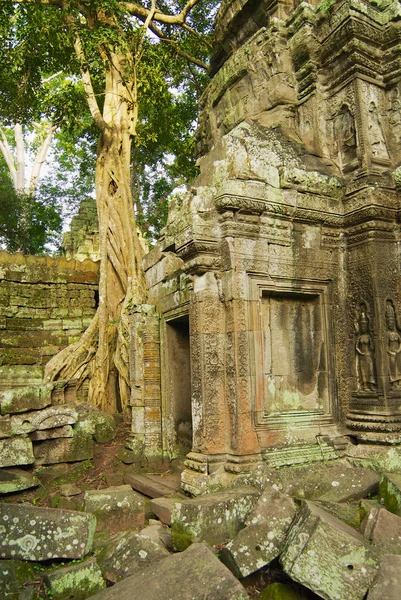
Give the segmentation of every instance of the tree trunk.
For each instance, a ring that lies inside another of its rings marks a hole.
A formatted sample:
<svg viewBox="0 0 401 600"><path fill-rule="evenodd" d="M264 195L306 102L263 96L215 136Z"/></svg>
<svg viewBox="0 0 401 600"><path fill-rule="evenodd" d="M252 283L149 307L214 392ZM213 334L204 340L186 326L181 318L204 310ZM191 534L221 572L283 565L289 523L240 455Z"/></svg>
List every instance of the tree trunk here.
<svg viewBox="0 0 401 600"><path fill-rule="evenodd" d="M45 380L77 378L80 385L89 376L89 401L100 409L115 413L119 404L125 412L129 402L130 388L128 365L129 321L127 309L129 304L140 304L146 300L146 285L141 263L144 251L136 228L130 184L130 162L131 134L134 130L136 118L136 108L129 100L128 86L122 82L119 58L113 55L112 65L107 73L103 119L107 125L100 135L96 171L96 196L99 224L100 258L99 305L96 315L88 329L79 341L66 348L49 362L45 371ZM116 391L116 378L118 382L119 400Z"/></svg>

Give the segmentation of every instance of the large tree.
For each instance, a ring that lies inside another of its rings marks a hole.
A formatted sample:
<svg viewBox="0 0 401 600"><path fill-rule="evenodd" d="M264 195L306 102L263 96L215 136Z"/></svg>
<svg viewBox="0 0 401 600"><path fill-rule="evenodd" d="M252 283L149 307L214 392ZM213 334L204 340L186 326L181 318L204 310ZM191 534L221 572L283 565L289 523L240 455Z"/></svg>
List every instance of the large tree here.
<svg viewBox="0 0 401 600"><path fill-rule="evenodd" d="M206 43L203 35L210 27L209 19L216 0L163 1L131 2L120 0L21 0L17 2L0 1L3 11L0 18L3 25L10 16L16 24L14 39L10 43L10 53L16 40L25 44L24 63L18 72L21 111L29 111L29 107L37 101L41 78L59 70L80 76L86 101L99 132L95 184L99 223L100 255L99 306L95 317L79 342L66 348L48 363L45 375L48 380L76 378L80 382L89 377L89 400L103 410L116 410L116 388L123 408L128 405L130 390L128 367L128 305L145 303L147 292L141 264L143 248L135 221L130 176L131 140L136 135L141 94L147 92L162 99L167 80L178 85L187 72L192 77L195 69L205 69L210 46Z"/></svg>

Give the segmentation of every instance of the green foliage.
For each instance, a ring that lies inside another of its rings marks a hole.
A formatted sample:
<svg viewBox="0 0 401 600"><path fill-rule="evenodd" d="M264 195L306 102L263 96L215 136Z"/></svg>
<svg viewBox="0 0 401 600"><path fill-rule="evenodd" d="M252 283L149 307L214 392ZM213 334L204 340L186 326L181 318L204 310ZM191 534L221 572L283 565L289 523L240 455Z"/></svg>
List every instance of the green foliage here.
<svg viewBox="0 0 401 600"><path fill-rule="evenodd" d="M0 244L10 252L20 251L26 254L45 254L47 244L59 245L62 223L59 206L50 198L47 203L39 200L33 196L15 192L4 166L0 162Z"/></svg>

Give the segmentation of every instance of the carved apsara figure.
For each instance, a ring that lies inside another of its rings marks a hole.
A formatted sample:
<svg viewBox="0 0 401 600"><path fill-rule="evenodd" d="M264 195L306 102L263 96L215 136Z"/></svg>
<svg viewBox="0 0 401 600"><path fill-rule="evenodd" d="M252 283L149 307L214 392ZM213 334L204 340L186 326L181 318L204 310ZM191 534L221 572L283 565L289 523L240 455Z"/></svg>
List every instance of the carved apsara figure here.
<svg viewBox="0 0 401 600"><path fill-rule="evenodd" d="M357 166L356 161L357 156L356 153L357 143L356 130L354 118L348 106L343 105L334 120L334 136L341 162L341 169L345 172L354 168Z"/></svg>
<svg viewBox="0 0 401 600"><path fill-rule="evenodd" d="M396 326L396 319L394 307L391 301L388 301L386 308L386 324L387 328L386 337L386 349L388 357L388 372L391 388L401 388L401 337Z"/></svg>
<svg viewBox="0 0 401 600"><path fill-rule="evenodd" d="M369 329L369 320L365 312L362 310L358 324L358 334L356 342L356 357L358 382L359 388L363 391L375 391L376 387L376 379L374 365L374 348L373 339Z"/></svg>
<svg viewBox="0 0 401 600"><path fill-rule="evenodd" d="M381 123L379 117L378 113L377 108L374 102L371 102L369 106L369 119L368 126L369 138L371 145L372 155L378 158L389 159L389 157L385 140Z"/></svg>

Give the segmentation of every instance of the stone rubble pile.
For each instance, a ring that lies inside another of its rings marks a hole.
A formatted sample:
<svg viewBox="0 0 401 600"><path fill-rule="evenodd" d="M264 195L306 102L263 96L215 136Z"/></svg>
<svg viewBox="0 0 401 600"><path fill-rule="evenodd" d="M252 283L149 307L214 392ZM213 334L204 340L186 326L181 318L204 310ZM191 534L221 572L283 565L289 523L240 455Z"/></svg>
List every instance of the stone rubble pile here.
<svg viewBox="0 0 401 600"><path fill-rule="evenodd" d="M38 572L42 587L53 600L93 598L97 600L130 600L135 597L142 600L195 599L203 597L209 600L243 600L249 596L247 588L252 577L265 576L270 582L261 593L262 600L316 600L320 598L326 600L398 600L401 596L401 502L401 479L397 473L377 473L369 469L351 466L344 460L329 464L319 464L275 470L266 468L262 474L245 478L230 489L190 498L178 493L167 498L155 498L149 503L128 484L85 492L84 511L40 508L27 504L0 503L0 589L5 590L10 600L24 600L23 591L31 590L30 600L45 596L38 596ZM271 582L274 574L280 568L280 580Z"/></svg>
<svg viewBox="0 0 401 600"><path fill-rule="evenodd" d="M37 486L39 481L27 467L36 468L40 466L82 461L93 458L93 442L103 442L115 438L115 420L111 415L107 415L86 404L56 404L62 399L65 382L58 382L54 384L39 385L0 390L0 493L10 493Z"/></svg>

